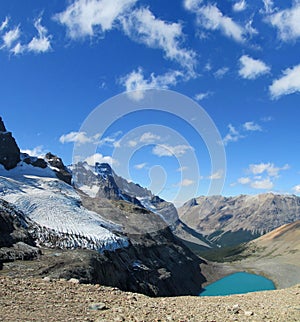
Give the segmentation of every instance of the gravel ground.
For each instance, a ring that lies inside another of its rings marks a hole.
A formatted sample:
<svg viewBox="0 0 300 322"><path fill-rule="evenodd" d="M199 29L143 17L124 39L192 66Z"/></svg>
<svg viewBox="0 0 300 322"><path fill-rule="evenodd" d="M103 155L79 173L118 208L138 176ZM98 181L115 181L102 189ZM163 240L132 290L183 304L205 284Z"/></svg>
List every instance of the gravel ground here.
<svg viewBox="0 0 300 322"><path fill-rule="evenodd" d="M0 321L23 321L141 321L246 321L300 321L300 285L287 289L246 294L223 297L194 297L150 298L143 295L123 292L115 288L105 287L97 285L85 285L70 281L61 280L51 281L39 279L23 279L0 277Z"/></svg>

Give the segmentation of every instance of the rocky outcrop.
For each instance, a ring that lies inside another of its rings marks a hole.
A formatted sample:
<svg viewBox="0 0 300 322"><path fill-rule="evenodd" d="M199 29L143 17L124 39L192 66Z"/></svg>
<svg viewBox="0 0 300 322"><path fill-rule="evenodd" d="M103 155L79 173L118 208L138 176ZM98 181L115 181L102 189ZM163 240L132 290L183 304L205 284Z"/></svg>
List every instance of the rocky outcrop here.
<svg viewBox="0 0 300 322"><path fill-rule="evenodd" d="M300 219L300 197L293 195L283 195L269 193L257 195L243 195L232 197L215 196L205 197L199 197L188 202L179 209L179 215L181 220L186 224L198 232L206 237L213 243L223 246L233 246L243 242L247 242L264 234L280 226Z"/></svg>
<svg viewBox="0 0 300 322"><path fill-rule="evenodd" d="M19 212L10 204L4 200L0 199L0 263L8 261L12 261L18 259L25 260L29 260L39 257L37 256L41 253L39 249L35 247L35 243L33 239L28 230L29 225L23 214Z"/></svg>
<svg viewBox="0 0 300 322"><path fill-rule="evenodd" d="M67 183L67 184L71 184L72 179L72 175L68 169L64 164L61 158L49 152L45 155L45 159L55 172L57 177L61 180Z"/></svg>
<svg viewBox="0 0 300 322"><path fill-rule="evenodd" d="M20 150L15 140L12 136L12 132L7 132L4 124L1 117L0 118L0 163L4 166L6 170L9 170L15 167L20 160Z"/></svg>
<svg viewBox="0 0 300 322"><path fill-rule="evenodd" d="M34 245L34 241L28 231L28 224L25 218L22 213L18 212L13 206L13 205L1 199L0 200L0 247L8 247L12 246L18 242L23 242L33 246Z"/></svg>
<svg viewBox="0 0 300 322"><path fill-rule="evenodd" d="M10 276L19 276L22 270L22 276L37 276L42 277L46 276L52 279L58 279L63 278L68 280L72 278L78 279L80 283L97 284L116 287L122 290L141 293L152 296L198 295L205 279L201 273L200 268L201 260L192 253L174 238L170 231L166 230L158 233L142 237L132 238L131 244L126 248L119 249L113 252L107 251L101 254L95 251L78 249L74 250L58 249L43 249L43 255L39 257L39 261L34 261L27 263L26 267L21 270L17 267L22 265L22 263L16 263L12 266L5 264L10 271Z"/></svg>

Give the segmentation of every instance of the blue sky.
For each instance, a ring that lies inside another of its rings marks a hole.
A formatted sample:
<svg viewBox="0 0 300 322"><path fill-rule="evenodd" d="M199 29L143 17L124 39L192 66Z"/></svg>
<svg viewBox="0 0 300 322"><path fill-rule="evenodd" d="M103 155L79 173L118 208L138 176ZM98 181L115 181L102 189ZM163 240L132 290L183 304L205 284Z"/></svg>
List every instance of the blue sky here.
<svg viewBox="0 0 300 322"><path fill-rule="evenodd" d="M94 140L97 145L97 161L111 161L117 172L118 162L113 157L123 137L135 127L145 125L150 121L172 129L186 137L186 144L163 142L163 138L148 127L134 139L145 144L132 157L129 164L130 179L146 186L151 186L151 178L157 177L162 197L173 200L179 185L187 188L186 194L177 203L189 198L188 187L200 181L196 194L205 194L210 183L227 175L222 193L228 195L273 191L283 193L300 193L300 162L298 125L300 116L300 1L244 0L211 1L189 0L157 0L149 1L127 0L54 0L50 1L26 0L3 0L0 4L0 113L9 129L13 132L21 149L37 155L50 151L61 156L67 165L72 162L73 144ZM191 132L186 125L176 125L176 120L157 114L124 118L101 135L92 138L80 131L81 125L94 108L108 99L125 91L137 90L142 91L149 88L169 89L187 96L198 102L210 116L223 139L227 159L226 174L211 169L209 156L204 143ZM178 166L178 155L183 155L192 149L195 153L199 162L200 173L183 178Z"/></svg>

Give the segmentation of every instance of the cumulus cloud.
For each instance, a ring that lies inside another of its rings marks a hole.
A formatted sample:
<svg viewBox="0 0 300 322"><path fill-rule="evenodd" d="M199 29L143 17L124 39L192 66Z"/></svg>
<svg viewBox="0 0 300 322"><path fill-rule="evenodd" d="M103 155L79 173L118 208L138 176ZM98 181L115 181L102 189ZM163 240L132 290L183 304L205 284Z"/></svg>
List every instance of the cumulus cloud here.
<svg viewBox="0 0 300 322"><path fill-rule="evenodd" d="M180 23L170 22L170 23L157 18L148 8L141 8L133 11L122 17L121 21L125 34L136 41L144 44L151 48L158 48L163 50L167 59L175 61L191 74L194 75L194 69L196 62L196 55L194 51L186 49L181 46L184 36L182 29L182 25Z"/></svg>
<svg viewBox="0 0 300 322"><path fill-rule="evenodd" d="M254 59L246 55L244 55L239 58L240 66L239 75L244 78L247 79L255 79L260 76L262 75L270 72L270 67L266 65L263 61L256 59Z"/></svg>
<svg viewBox="0 0 300 322"><path fill-rule="evenodd" d="M251 181L252 180L248 177L240 177L242 178L238 178L237 182L243 185L249 184Z"/></svg>
<svg viewBox="0 0 300 322"><path fill-rule="evenodd" d="M208 91L207 92L199 93L195 95L195 100L200 101L206 98L207 98L212 95L212 92Z"/></svg>
<svg viewBox="0 0 300 322"><path fill-rule="evenodd" d="M3 44L0 49L6 49L15 55L22 54L20 53L28 52L43 53L49 51L51 48L50 40L52 35L48 35L47 29L41 24L41 16L34 21L34 26L38 32L38 36L32 38L28 44L21 43L20 39L21 35L21 31L20 26L15 27L9 30L2 36ZM1 24L0 31L8 28L9 19L7 17L4 22Z"/></svg>
<svg viewBox="0 0 300 322"><path fill-rule="evenodd" d="M134 168L138 170L140 170L146 167L147 163L142 163L134 165Z"/></svg>
<svg viewBox="0 0 300 322"><path fill-rule="evenodd" d="M188 178L184 179L175 185L175 186L182 187L180 186L184 187L189 186L195 183L195 181L190 179L186 179Z"/></svg>
<svg viewBox="0 0 300 322"><path fill-rule="evenodd" d="M249 131L262 131L262 127L258 124L255 123L251 121L249 122L245 122L243 125L244 130Z"/></svg>
<svg viewBox="0 0 300 322"><path fill-rule="evenodd" d="M21 152L24 153L28 154L29 156L38 157L44 157L44 156L47 152L45 151L43 146L41 145L36 147L35 147L32 149L21 149Z"/></svg>
<svg viewBox="0 0 300 322"><path fill-rule="evenodd" d="M272 163L267 163L250 164L247 170L248 176L246 177L242 177L238 178L237 182L232 185L238 184L247 185L254 189L269 190L273 188L275 184L275 180L279 177L280 172L287 170L291 167L287 164L281 167L276 166Z"/></svg>
<svg viewBox="0 0 300 322"><path fill-rule="evenodd" d="M110 156L105 156L100 153L95 153L95 154L88 157L83 161L87 162L89 165L94 166L96 162L97 163L107 163L111 165L111 166L119 164L117 160L114 159Z"/></svg>
<svg viewBox="0 0 300 322"><path fill-rule="evenodd" d="M253 175L257 175L261 174L266 173L271 177L276 177L278 176L280 171L287 170L290 168L288 164L287 164L282 167L277 167L272 163L260 163L258 164L250 164L249 169L249 170Z"/></svg>
<svg viewBox="0 0 300 322"><path fill-rule="evenodd" d="M140 138L140 142L145 143L153 143L153 142L161 140L161 137L160 136L155 134L151 132L145 132L145 134L144 132Z"/></svg>
<svg viewBox="0 0 300 322"><path fill-rule="evenodd" d="M137 71L135 70L120 79L120 83L124 86L130 98L137 101L143 99L145 90L154 88L161 89L166 89L172 85L176 85L179 79L183 77L183 73L179 71L171 71L161 75L155 75L153 72L148 79L145 78L143 70L140 66Z"/></svg>
<svg viewBox="0 0 300 322"><path fill-rule="evenodd" d="M193 11L197 10L202 2L202 0L184 0L184 6L186 10Z"/></svg>
<svg viewBox="0 0 300 322"><path fill-rule="evenodd" d="M47 35L48 31L45 27L41 25L41 17L39 17L39 18L35 20L34 25L36 29L38 32L38 37L33 37L31 41L29 42L27 46L27 50L32 52L39 53L43 53L49 51L51 48L50 40L51 36Z"/></svg>
<svg viewBox="0 0 300 322"><path fill-rule="evenodd" d="M300 194L300 185L297 185L292 188L292 190L295 192L293 193Z"/></svg>
<svg viewBox="0 0 300 322"><path fill-rule="evenodd" d="M59 139L60 142L64 144L65 143L74 143L78 144L93 143L99 143L99 140L100 134L96 134L93 136L88 136L86 132L78 132L72 131L72 132L62 135Z"/></svg>
<svg viewBox="0 0 300 322"><path fill-rule="evenodd" d="M263 13L269 14L274 12L274 4L273 0L262 0L264 5L264 8Z"/></svg>
<svg viewBox="0 0 300 322"><path fill-rule="evenodd" d="M274 183L269 179L271 178L265 178L267 179L258 180L254 180L254 181L250 183L250 186L255 189L269 190L273 188L274 187Z"/></svg>
<svg viewBox="0 0 300 322"><path fill-rule="evenodd" d="M3 31L8 25L9 21L9 17L6 17L4 21L1 23L0 27L0 31Z"/></svg>
<svg viewBox="0 0 300 322"><path fill-rule="evenodd" d="M213 180L215 180L222 179L223 175L223 169L222 171L221 169L213 173L209 176L208 175L208 179Z"/></svg>
<svg viewBox="0 0 300 322"><path fill-rule="evenodd" d="M150 132L145 132L140 136L134 139L129 140L127 143L128 146L130 147L134 147L138 145L138 143L153 144L151 143L159 142L161 139L162 138L158 135L154 133Z"/></svg>
<svg viewBox="0 0 300 322"><path fill-rule="evenodd" d="M14 28L10 30L9 30L2 36L3 44L1 48L5 48L9 50L12 49L13 45L16 43L19 38L21 33L20 28L19 26L18 26Z"/></svg>
<svg viewBox="0 0 300 322"><path fill-rule="evenodd" d="M178 168L177 167L176 171L179 172L187 171L188 169L188 167L186 166L182 166Z"/></svg>
<svg viewBox="0 0 300 322"><path fill-rule="evenodd" d="M223 143L225 146L229 143L232 142L236 142L240 139L244 137L244 136L240 134L238 130L231 124L229 124L228 127L229 131L225 137L223 139Z"/></svg>
<svg viewBox="0 0 300 322"><path fill-rule="evenodd" d="M208 30L218 30L222 32L226 36L238 42L243 42L245 39L245 30L242 26L237 23L233 21L233 19L223 14L215 4L209 4L204 6L194 5L194 1L186 1L185 9L186 9L195 13L197 18L197 24L202 27Z"/></svg>
<svg viewBox="0 0 300 322"><path fill-rule="evenodd" d="M123 14L135 4L137 0L115 0L113 1L109 0L76 0L67 7L66 10L55 15L53 19L66 26L68 36L73 39L88 37L91 37L98 33L103 33L112 29L117 18L122 14Z"/></svg>
<svg viewBox="0 0 300 322"><path fill-rule="evenodd" d="M217 79L221 79L228 73L229 69L229 68L225 66L226 67L219 68L215 73L214 71L214 75Z"/></svg>
<svg viewBox="0 0 300 322"><path fill-rule="evenodd" d="M286 41L295 40L300 37L300 23L299 25L300 17L300 2L295 0L295 4L292 8L283 10L275 13L271 15L268 19L269 23L274 27L278 29L278 35L281 40Z"/></svg>
<svg viewBox="0 0 300 322"><path fill-rule="evenodd" d="M272 99L277 99L281 97L282 96L295 93L300 91L300 64L290 68L289 68L283 71L283 76L273 81L273 82L269 87L269 91Z"/></svg>
<svg viewBox="0 0 300 322"><path fill-rule="evenodd" d="M235 3L234 2L233 9L234 11L239 12L240 12L246 9L247 5L246 1L245 0L241 0L239 1Z"/></svg>
<svg viewBox="0 0 300 322"><path fill-rule="evenodd" d="M191 146L187 145L179 145L173 146L166 144L160 144L162 145L157 145L152 149L152 153L160 157L166 156L171 157L171 156L180 157L182 156L190 150L194 149Z"/></svg>

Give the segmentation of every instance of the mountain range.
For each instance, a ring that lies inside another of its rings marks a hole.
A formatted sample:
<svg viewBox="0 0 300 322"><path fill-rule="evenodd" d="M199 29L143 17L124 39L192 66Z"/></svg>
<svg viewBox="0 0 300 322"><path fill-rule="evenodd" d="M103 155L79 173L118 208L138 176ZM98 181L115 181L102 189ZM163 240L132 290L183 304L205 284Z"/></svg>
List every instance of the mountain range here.
<svg viewBox="0 0 300 322"><path fill-rule="evenodd" d="M214 196L203 196L191 199L178 209L180 219L187 225L204 236L207 240L216 245L223 246L232 246L249 241L275 229L285 224L293 222L300 219L300 197L293 195L283 195L271 193L256 195L241 195L232 197Z"/></svg>
<svg viewBox="0 0 300 322"><path fill-rule="evenodd" d="M108 163L97 163L93 166L82 161L67 168L59 157L49 152L42 158L34 157L21 152L11 132L7 131L0 117L0 274L18 275L21 269L23 276L49 276L55 278L77 278L84 283L97 283L118 287L124 290L144 293L153 296L199 294L202 285L206 280L201 271L205 261L192 252L193 246L207 251L240 244L254 239L280 226L300 219L300 198L296 196L269 194L229 197L215 196L193 198L177 210L173 204L164 200L150 191L117 175ZM26 266L16 264L20 260L30 260Z"/></svg>

